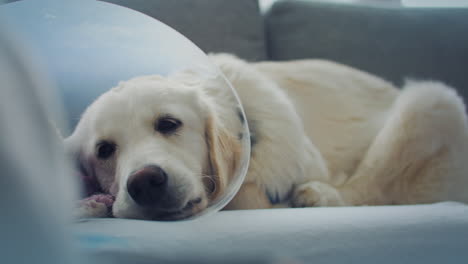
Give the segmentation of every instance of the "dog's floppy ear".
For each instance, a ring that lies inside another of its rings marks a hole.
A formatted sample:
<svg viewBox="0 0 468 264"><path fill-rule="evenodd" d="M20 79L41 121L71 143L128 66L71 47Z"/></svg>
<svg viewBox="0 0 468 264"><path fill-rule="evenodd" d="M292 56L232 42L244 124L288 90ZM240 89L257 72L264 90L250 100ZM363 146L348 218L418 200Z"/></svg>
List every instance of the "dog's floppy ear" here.
<svg viewBox="0 0 468 264"><path fill-rule="evenodd" d="M211 189L210 199L213 200L225 193L226 188L233 176L237 167L239 161L241 150L241 146L239 140L228 131L217 119L215 115L211 114L207 117L205 129L205 135L209 153L209 172L207 173L211 178L212 184L214 184Z"/></svg>

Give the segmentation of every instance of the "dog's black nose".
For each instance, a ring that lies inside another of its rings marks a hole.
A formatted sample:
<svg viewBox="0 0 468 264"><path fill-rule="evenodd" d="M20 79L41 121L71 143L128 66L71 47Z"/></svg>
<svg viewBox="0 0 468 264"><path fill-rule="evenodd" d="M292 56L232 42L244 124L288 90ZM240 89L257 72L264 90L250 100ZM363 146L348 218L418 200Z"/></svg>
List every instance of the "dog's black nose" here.
<svg viewBox="0 0 468 264"><path fill-rule="evenodd" d="M127 188L128 192L133 200L138 204L142 206L152 206L158 204L162 197L166 195L168 177L166 173L163 169L158 166L151 165L153 166L148 166L141 169L132 174L127 181Z"/></svg>

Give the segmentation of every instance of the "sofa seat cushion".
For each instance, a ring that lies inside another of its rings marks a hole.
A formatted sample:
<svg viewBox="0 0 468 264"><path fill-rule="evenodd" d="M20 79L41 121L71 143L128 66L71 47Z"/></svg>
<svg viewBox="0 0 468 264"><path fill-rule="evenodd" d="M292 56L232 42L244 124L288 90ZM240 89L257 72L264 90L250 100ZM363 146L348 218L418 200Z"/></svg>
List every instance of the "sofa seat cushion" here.
<svg viewBox="0 0 468 264"><path fill-rule="evenodd" d="M234 211L223 211L194 220L175 222L156 222L137 220L115 219L88 219L76 224L75 235L83 251L102 262L111 263L294 263L377 263L381 264L406 263L468 263L468 206L458 203L447 202L436 204L424 205L361 207L282 209Z"/></svg>

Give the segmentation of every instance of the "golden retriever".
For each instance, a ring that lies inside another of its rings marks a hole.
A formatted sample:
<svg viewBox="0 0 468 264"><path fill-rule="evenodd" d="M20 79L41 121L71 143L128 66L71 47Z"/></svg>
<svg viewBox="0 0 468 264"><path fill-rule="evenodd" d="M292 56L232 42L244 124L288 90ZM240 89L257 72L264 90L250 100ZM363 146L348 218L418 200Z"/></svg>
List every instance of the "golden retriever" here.
<svg viewBox="0 0 468 264"><path fill-rule="evenodd" d="M67 148L75 155L79 169L83 175L96 181L96 189L111 195L112 214L116 217L162 220L171 220L187 218L202 211L225 192L231 177L238 169L242 155L243 128L248 125L250 131L251 153L247 175L238 192L225 209L249 209L281 207L338 206L430 203L445 200L468 202L468 129L464 103L454 90L439 82L408 82L401 90L373 75L339 64L322 60L307 60L249 63L228 54L217 54L209 56L234 87L242 103L245 116L234 97L221 88L223 78L205 80L192 70L168 76L142 76L122 83L101 96L86 110L73 134L65 140ZM106 202L101 199L87 199L82 214L86 216L104 216Z"/></svg>

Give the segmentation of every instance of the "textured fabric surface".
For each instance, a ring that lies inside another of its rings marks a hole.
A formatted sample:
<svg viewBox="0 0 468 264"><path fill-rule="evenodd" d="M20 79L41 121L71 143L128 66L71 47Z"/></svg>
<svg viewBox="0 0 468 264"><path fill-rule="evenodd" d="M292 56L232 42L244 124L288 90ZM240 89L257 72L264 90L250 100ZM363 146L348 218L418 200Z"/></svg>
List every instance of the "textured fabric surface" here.
<svg viewBox="0 0 468 264"><path fill-rule="evenodd" d="M226 52L235 54L242 58L253 61L266 59L266 54L264 42L264 37L263 22L259 12L258 2L254 0L179 0L175 1L169 0L105 0L108 2L117 4L128 7L141 12L159 20L177 30L191 40L205 52Z"/></svg>
<svg viewBox="0 0 468 264"><path fill-rule="evenodd" d="M305 58L324 58L353 66L381 76L400 85L404 78L431 79L441 80L459 89L464 96L468 99L468 8L408 8L336 3L327 3L316 1L289 0L276 2L266 17L267 40L269 44L269 57L274 60L285 60Z"/></svg>
<svg viewBox="0 0 468 264"><path fill-rule="evenodd" d="M224 211L196 220L177 222L158 222L118 219L99 219L85 220L76 224L75 235L83 251L103 261L117 264L130 263L313 263L377 263L381 264L406 263L416 264L447 263L468 263L468 206L456 203L448 202L429 205L332 208L275 209L269 210Z"/></svg>

